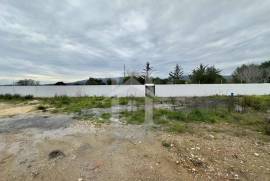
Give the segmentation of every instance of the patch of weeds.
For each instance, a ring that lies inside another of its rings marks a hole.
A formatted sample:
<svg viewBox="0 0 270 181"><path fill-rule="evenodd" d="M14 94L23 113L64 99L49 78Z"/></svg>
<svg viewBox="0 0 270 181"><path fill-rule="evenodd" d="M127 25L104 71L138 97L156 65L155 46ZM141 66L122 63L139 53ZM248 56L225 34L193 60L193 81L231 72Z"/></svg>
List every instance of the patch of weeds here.
<svg viewBox="0 0 270 181"><path fill-rule="evenodd" d="M187 115L187 117L188 121L203 122L208 122L213 123L217 122L217 115L213 112L206 111L197 109L193 110Z"/></svg>
<svg viewBox="0 0 270 181"><path fill-rule="evenodd" d="M81 115L83 114L79 114L75 116L72 118L82 121L89 121L95 118L95 115L93 114Z"/></svg>
<svg viewBox="0 0 270 181"><path fill-rule="evenodd" d="M135 98L136 103L138 106L143 105L145 105L145 98L144 98L138 97L140 98Z"/></svg>
<svg viewBox="0 0 270 181"><path fill-rule="evenodd" d="M97 119L97 118L93 120L95 122L101 124L110 123L110 120L108 119Z"/></svg>
<svg viewBox="0 0 270 181"><path fill-rule="evenodd" d="M129 98L124 97L120 97L122 98L119 98L119 104L122 105L127 105L129 101Z"/></svg>
<svg viewBox="0 0 270 181"><path fill-rule="evenodd" d="M75 117L73 118L81 121L88 121L96 123L108 123L110 122L111 114L109 113L104 113L99 116L95 114L89 114L85 115L79 114L77 116L73 116Z"/></svg>
<svg viewBox="0 0 270 181"><path fill-rule="evenodd" d="M266 132L267 127L267 123L265 120L265 116L263 113L259 112L250 112L248 113L241 114L239 113L232 113L232 117L235 118L231 121L230 122L238 125L242 127L243 128L249 129L254 131L261 132L267 134L267 130Z"/></svg>
<svg viewBox="0 0 270 181"><path fill-rule="evenodd" d="M50 111L50 112L55 114L61 112L57 109L54 109Z"/></svg>
<svg viewBox="0 0 270 181"><path fill-rule="evenodd" d="M198 121L203 122L205 118L203 117L205 117L201 111L197 109L196 110L192 110L188 115L187 118L192 121Z"/></svg>
<svg viewBox="0 0 270 181"><path fill-rule="evenodd" d="M269 94L268 96L264 95L266 96L245 96L241 98L241 105L245 107L249 107L252 108L257 111L265 111L270 108L270 98Z"/></svg>
<svg viewBox="0 0 270 181"><path fill-rule="evenodd" d="M157 124L165 125L169 123L169 121L164 118L157 118L159 119L154 119L154 123Z"/></svg>
<svg viewBox="0 0 270 181"><path fill-rule="evenodd" d="M167 148L169 148L171 144L168 142L164 140L162 142L162 146L163 146Z"/></svg>
<svg viewBox="0 0 270 181"><path fill-rule="evenodd" d="M14 95L10 94L3 94L5 95L0 95L0 101L5 101L17 103L22 102L29 100L32 100L34 97L31 95L22 96L18 94L12 94Z"/></svg>
<svg viewBox="0 0 270 181"><path fill-rule="evenodd" d="M115 98L95 97L75 97L59 96L55 96L57 97L49 98L43 98L39 100L44 104L49 105L50 107L58 109L58 110L63 112L74 113L79 112L83 109L100 108L110 108L115 99L121 105L127 105L130 100L134 101L137 106L143 104L144 102L144 98Z"/></svg>
<svg viewBox="0 0 270 181"><path fill-rule="evenodd" d="M68 112L70 113L79 112L83 109L100 108L106 108L111 107L111 98L97 97L78 97L56 96L58 97L41 99L45 105L46 103L52 107L59 109L59 111Z"/></svg>
<svg viewBox="0 0 270 181"><path fill-rule="evenodd" d="M182 133L186 131L186 125L183 123L181 123L173 121L171 122L170 123L168 129L168 131L176 133Z"/></svg>
<svg viewBox="0 0 270 181"><path fill-rule="evenodd" d="M47 107L43 106L44 105L39 105L37 108L37 110L40 110L44 112L47 111Z"/></svg>
<svg viewBox="0 0 270 181"><path fill-rule="evenodd" d="M101 118L105 120L109 120L111 118L111 114L109 113L103 113L101 116Z"/></svg>
<svg viewBox="0 0 270 181"><path fill-rule="evenodd" d="M120 113L120 117L124 119L128 124L140 124L144 123L145 119L145 111L143 110L137 110L139 111L128 112L130 111L125 111Z"/></svg>
<svg viewBox="0 0 270 181"><path fill-rule="evenodd" d="M179 121L184 121L186 120L186 116L183 112L177 111L172 111L164 109L155 109L154 112L154 117L155 123L159 124L159 123L163 124L167 122L166 120L172 121L170 120Z"/></svg>

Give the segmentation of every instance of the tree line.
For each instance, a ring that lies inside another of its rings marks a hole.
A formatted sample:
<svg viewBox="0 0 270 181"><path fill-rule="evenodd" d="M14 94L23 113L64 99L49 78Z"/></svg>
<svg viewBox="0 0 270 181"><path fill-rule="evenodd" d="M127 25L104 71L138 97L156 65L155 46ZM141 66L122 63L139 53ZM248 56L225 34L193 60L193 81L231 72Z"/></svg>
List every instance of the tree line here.
<svg viewBox="0 0 270 181"><path fill-rule="evenodd" d="M199 66L192 70L191 74L187 76L184 76L184 71L182 67L178 64L176 64L173 70L169 73L167 78L151 77L150 75L151 82L155 84L186 84L190 83L195 84L208 84L231 83L270 83L270 61L266 61L260 64L244 64L234 70L231 76L224 77L221 73L222 69L218 69L214 66L205 65L201 64ZM144 71L142 75L134 74L125 78L127 80L132 77L136 79L140 84L145 84L147 75ZM149 66L148 62L145 67ZM150 74L151 76L151 71Z"/></svg>
<svg viewBox="0 0 270 181"><path fill-rule="evenodd" d="M270 83L270 61L266 61L260 64L244 64L240 66L235 69L230 77L225 77L221 74L221 70L212 65L212 66L201 64L199 66L192 70L191 74L185 76L183 68L178 64L176 64L173 70L169 73L167 78L154 77L152 76L153 68L149 62L146 63L141 73L131 72L125 77L118 81L112 78L105 79L101 79L90 77L85 83L85 85L104 85L127 84L143 84L147 83L162 84L190 84L188 83L197 84L208 84L231 83ZM24 86L35 86L40 85L40 82L30 79L16 81L15 85ZM62 82L58 82L53 85L66 85L66 83Z"/></svg>

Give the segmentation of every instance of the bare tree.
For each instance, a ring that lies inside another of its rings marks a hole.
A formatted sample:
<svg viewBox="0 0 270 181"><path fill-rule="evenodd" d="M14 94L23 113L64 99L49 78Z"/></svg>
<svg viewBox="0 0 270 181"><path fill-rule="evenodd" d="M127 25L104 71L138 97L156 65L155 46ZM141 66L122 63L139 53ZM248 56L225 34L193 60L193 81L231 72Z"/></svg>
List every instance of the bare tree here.
<svg viewBox="0 0 270 181"><path fill-rule="evenodd" d="M270 66L269 68L264 68L263 70L263 74L262 72L263 76L263 82L266 83L270 83Z"/></svg>
<svg viewBox="0 0 270 181"><path fill-rule="evenodd" d="M251 65L243 65L235 70L233 74L233 78L235 82L244 83L256 83L263 82L263 71L258 67L260 66L253 64L249 64Z"/></svg>

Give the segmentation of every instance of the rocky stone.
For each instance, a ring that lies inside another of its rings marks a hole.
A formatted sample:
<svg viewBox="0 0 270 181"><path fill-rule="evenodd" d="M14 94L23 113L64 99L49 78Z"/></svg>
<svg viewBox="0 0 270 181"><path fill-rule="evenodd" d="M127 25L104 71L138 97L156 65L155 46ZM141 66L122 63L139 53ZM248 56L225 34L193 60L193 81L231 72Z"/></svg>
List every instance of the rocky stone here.
<svg viewBox="0 0 270 181"><path fill-rule="evenodd" d="M50 152L49 155L48 154L50 160L53 159L60 159L64 157L65 157L65 155L62 151L58 150L54 150Z"/></svg>

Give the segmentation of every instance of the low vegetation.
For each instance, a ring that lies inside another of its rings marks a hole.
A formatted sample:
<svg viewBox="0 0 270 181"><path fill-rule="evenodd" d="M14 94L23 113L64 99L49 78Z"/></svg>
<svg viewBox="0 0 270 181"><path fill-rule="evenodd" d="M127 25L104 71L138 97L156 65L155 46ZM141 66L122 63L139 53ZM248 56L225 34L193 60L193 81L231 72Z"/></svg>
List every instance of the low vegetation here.
<svg viewBox="0 0 270 181"><path fill-rule="evenodd" d="M204 98L189 98L184 102L189 105L183 106L180 100L176 98L165 99L159 98L154 99L155 104L160 104L171 105L171 108L155 108L153 114L153 121L157 127L168 131L180 133L190 131L191 131L189 124L205 123L210 124L221 123L232 124L243 128L270 135L270 116L269 112L270 108L270 96L241 96L237 97L215 96ZM120 119L128 124L143 124L145 121L144 98L124 98L88 97L76 97L58 96L51 98L34 98L30 95L26 96L14 95L7 94L5 95L0 95L0 102L21 103L29 103L37 99L37 110L43 111L60 112L76 114L78 119L94 121L100 123L106 123L110 122L111 114L106 112L97 115L93 114L83 115L80 111L95 108L110 108L113 106L118 105L123 106L119 113ZM126 110L124 105L134 107L130 111L127 107ZM177 109L177 106L186 107L183 109ZM211 102L210 106L205 101Z"/></svg>
<svg viewBox="0 0 270 181"><path fill-rule="evenodd" d="M187 126L191 123L206 123L210 124L215 123L228 123L240 126L244 128L264 133L269 135L270 123L266 121L266 115L262 112L252 111L243 113L231 112L225 109L214 110L196 109L189 112L184 112L164 110L154 110L154 122L159 125L161 125L171 131L175 132L179 132L190 131Z"/></svg>
<svg viewBox="0 0 270 181"><path fill-rule="evenodd" d="M145 119L145 111L143 110L137 110L139 111L134 111L128 112L130 111L125 111L120 113L120 118L124 119L126 123L131 124L140 124L144 123Z"/></svg>
<svg viewBox="0 0 270 181"><path fill-rule="evenodd" d="M76 119L80 121L84 121L88 122L88 121L93 123L100 124L106 123L110 123L111 114L109 113L104 113L100 115L90 114L84 115L78 114L75 116L73 117Z"/></svg>
<svg viewBox="0 0 270 181"><path fill-rule="evenodd" d="M42 104L44 104L54 108L61 112L66 112L70 113L79 112L83 109L100 108L109 108L117 104L122 105L126 105L133 101L134 105L136 106L144 104L144 99L140 98L131 98L133 99L127 98L118 98L98 97L73 97L61 96L57 96L53 98L45 98L40 100L44 103Z"/></svg>
<svg viewBox="0 0 270 181"><path fill-rule="evenodd" d="M33 96L31 95L22 96L18 94L13 94L15 95L9 94L3 94L5 95L0 95L0 101L3 102L12 102L17 103L26 101L33 100Z"/></svg>
<svg viewBox="0 0 270 181"><path fill-rule="evenodd" d="M243 107L247 107L252 108L258 111L268 111L266 110L270 108L270 96L245 96L241 98L241 104Z"/></svg>
<svg viewBox="0 0 270 181"><path fill-rule="evenodd" d="M110 98L100 97L73 97L61 96L57 96L53 98L49 98L41 99L41 100L43 103L44 104L54 108L58 110L58 111L71 113L74 112L79 112L83 109L100 108L107 108L111 107L111 102L112 102Z"/></svg>

